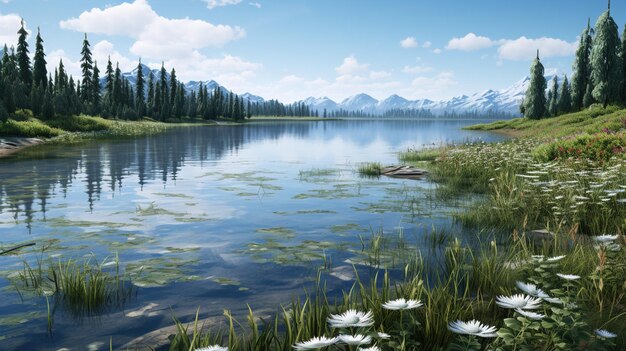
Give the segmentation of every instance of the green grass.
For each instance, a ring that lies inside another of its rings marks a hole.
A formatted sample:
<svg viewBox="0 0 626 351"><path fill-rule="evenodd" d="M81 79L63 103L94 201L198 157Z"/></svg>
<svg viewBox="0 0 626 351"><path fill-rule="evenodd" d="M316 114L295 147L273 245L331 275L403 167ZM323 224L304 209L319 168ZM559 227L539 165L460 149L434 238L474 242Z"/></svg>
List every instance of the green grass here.
<svg viewBox="0 0 626 351"><path fill-rule="evenodd" d="M12 119L0 124L0 136L29 137L52 138L52 142L64 143L81 142L87 140L98 139L132 137L157 134L173 127L197 126L200 122L195 122L189 119L182 120L177 123L164 123L146 119L135 121L111 120L98 117L83 115L63 117L56 117L52 120L44 121L34 118L26 110L19 113Z"/></svg>
<svg viewBox="0 0 626 351"><path fill-rule="evenodd" d="M603 131L605 129L615 131L626 127L626 110L620 108L616 106L609 106L605 109L598 105L594 105L590 108L576 113L567 114L552 118L547 118L539 120L532 120L525 118L519 118L503 121L498 121L486 124L479 124L467 127L465 128L470 130L499 131L516 136L546 138L560 137L569 136L582 133L592 134Z"/></svg>
<svg viewBox="0 0 626 351"><path fill-rule="evenodd" d="M399 160L402 162L414 162L429 161L433 161L443 153L443 148L429 148L427 149L409 149L399 154Z"/></svg>
<svg viewBox="0 0 626 351"><path fill-rule="evenodd" d="M32 266L25 261L23 270L13 279L13 285L21 295L27 294L39 296L52 297L55 307L51 309L48 301L48 312L56 310L56 305L61 305L73 315L79 318L97 315L113 307L122 305L130 298L132 291L128 280L121 275L118 259L111 261L106 259L99 263L92 259L88 258L80 262L71 259L54 261L50 259L46 261L38 260L36 265ZM113 267L111 270L105 267ZM53 320L49 314L49 320Z"/></svg>
<svg viewBox="0 0 626 351"><path fill-rule="evenodd" d="M358 171L359 175L369 177L377 177L381 175L382 173L382 166L380 163L376 162L368 162L364 163L361 163L358 167Z"/></svg>
<svg viewBox="0 0 626 351"><path fill-rule="evenodd" d="M273 318L260 319L250 308L245 321L239 321L225 310L223 327L203 328L197 315L188 325L175 318L177 333L171 338L170 351L191 350L212 345L225 345L232 351L291 351L294 344L318 336L336 336L343 331L331 328L327 322L329 315L343 312L349 309L372 312L375 322L371 327L357 328L359 332L375 336L377 331L392 335L390 340L377 340L376 344L383 350L402 350L402 340L414 346L404 349L447 350L460 340L446 328L450 321L475 319L502 329L507 327L507 318L515 315L513 311L500 308L495 304L496 296L520 293L515 287L515 281L534 282L554 295L578 304L570 314L545 302L537 312L549 315L528 340L515 340L518 349L535 349L543 344L546 350L556 349L557 340L564 340L564 349L583 350L593 343L602 341L586 336L597 328L605 328L617 333L616 347L595 347L599 350L622 349L626 342L626 326L619 320L626 315L621 285L626 279L626 252L595 249L583 238L572 241L570 233L558 232L553 246L535 247L526 240L525 231L501 244L490 241L470 247L465 246L455 239L444 249L445 266L427 265L416 250L404 267L404 278L394 283L385 270L372 271L371 279L363 280L357 275L354 285L338 298L327 295L323 275L318 275L317 288L302 299L294 299L291 303L281 307ZM381 304L397 297L420 300L425 306L403 312L385 310ZM380 255L384 238L378 233L362 248L373 256ZM556 263L533 259L532 254L567 256ZM580 279L573 285L555 276L559 272L581 275ZM484 340L483 347L491 349L503 342L502 338ZM564 332L578 328L580 340ZM566 321L561 327L555 327L555 320Z"/></svg>
<svg viewBox="0 0 626 351"><path fill-rule="evenodd" d="M0 136L27 137L31 137L50 138L59 136L64 132L60 129L52 127L38 120L17 121L10 119L4 123L0 123Z"/></svg>

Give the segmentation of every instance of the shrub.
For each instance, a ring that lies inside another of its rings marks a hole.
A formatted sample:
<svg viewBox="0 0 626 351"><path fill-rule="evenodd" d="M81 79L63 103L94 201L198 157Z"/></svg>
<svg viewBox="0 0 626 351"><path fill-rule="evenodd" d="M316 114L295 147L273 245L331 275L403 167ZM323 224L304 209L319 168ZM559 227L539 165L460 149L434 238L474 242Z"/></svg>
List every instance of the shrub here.
<svg viewBox="0 0 626 351"><path fill-rule="evenodd" d="M53 127L61 129L72 132L91 132L107 130L111 127L111 122L101 118L97 117L92 117L82 115L78 116L59 117L49 121L48 124Z"/></svg>
<svg viewBox="0 0 626 351"><path fill-rule="evenodd" d="M590 135L586 134L570 138L559 140L539 146L534 152L536 157L545 161L571 158L578 159L607 160L614 156L622 156L626 151L626 132L620 132L616 133L607 129L603 132Z"/></svg>
<svg viewBox="0 0 626 351"><path fill-rule="evenodd" d="M1 125L0 126L0 135L7 136L32 137L54 137L61 134L62 130L55 128L53 128L37 120L25 121L17 121L10 119Z"/></svg>

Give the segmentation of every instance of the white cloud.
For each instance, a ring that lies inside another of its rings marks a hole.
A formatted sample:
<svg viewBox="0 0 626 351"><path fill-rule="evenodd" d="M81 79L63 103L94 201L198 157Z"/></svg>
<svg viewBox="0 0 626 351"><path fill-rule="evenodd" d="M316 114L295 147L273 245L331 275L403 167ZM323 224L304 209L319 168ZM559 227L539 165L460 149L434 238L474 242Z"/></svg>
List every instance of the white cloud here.
<svg viewBox="0 0 626 351"><path fill-rule="evenodd" d="M72 18L60 22L60 28L89 33L112 35L121 35L135 38L139 36L143 33L147 26L159 17L153 10L146 0L136 0L132 3L125 2L115 6L108 7L104 9L96 8L83 12L76 18Z"/></svg>
<svg viewBox="0 0 626 351"><path fill-rule="evenodd" d="M339 66L335 68L336 72L341 75L353 75L357 73L363 72L368 70L370 64L360 64L357 59L353 55L348 57L344 58L343 63Z"/></svg>
<svg viewBox="0 0 626 351"><path fill-rule="evenodd" d="M428 87L435 88L444 88L455 85L457 84L454 73L447 71L446 72L442 72L433 77L427 77L423 76L417 77L412 81L411 85L415 87L428 88Z"/></svg>
<svg viewBox="0 0 626 351"><path fill-rule="evenodd" d="M536 51L539 50L541 58L542 57L569 56L574 54L578 44L575 42L570 43L566 41L559 39L543 37L535 39L531 39L523 36L514 40L504 40L502 44L498 49L499 58L510 60L530 60L536 57Z"/></svg>
<svg viewBox="0 0 626 351"><path fill-rule="evenodd" d="M193 51L188 57L173 58L164 62L167 69L175 68L177 73L178 79L182 81L197 80L205 80L212 79L217 81L221 84L237 92L245 92L250 82L246 81L255 76L257 71L263 68L262 64L246 61L239 57L229 55L225 55L219 58L211 58L204 55L197 51ZM150 67L161 67L161 62L150 63Z"/></svg>
<svg viewBox="0 0 626 351"><path fill-rule="evenodd" d="M432 49L432 53L437 54L441 54L442 52L442 50L438 48L437 48L433 50Z"/></svg>
<svg viewBox="0 0 626 351"><path fill-rule="evenodd" d="M282 78L277 82L280 84L296 84L304 82L304 79L298 76L294 75L289 75Z"/></svg>
<svg viewBox="0 0 626 351"><path fill-rule="evenodd" d="M250 2L249 5L253 6L260 9L262 6L263 5L258 2Z"/></svg>
<svg viewBox="0 0 626 351"><path fill-rule="evenodd" d="M378 80L387 78L391 76L392 75L388 72L384 71L371 71L369 75L369 78L373 80Z"/></svg>
<svg viewBox="0 0 626 351"><path fill-rule="evenodd" d="M131 3L125 2L119 5L108 7L104 9L95 8L89 11L84 12L77 17L60 22L61 28L90 33L127 36L136 39L131 48L131 52L139 56L160 60L188 56L195 50L210 47L219 47L228 42L245 37L245 30L237 26L217 25L201 20L195 20L187 18L179 19L171 19L160 16L153 10L146 0L136 0Z"/></svg>
<svg viewBox="0 0 626 351"><path fill-rule="evenodd" d="M239 4L243 0L202 0L207 3L207 8L209 9L213 9L213 8Z"/></svg>
<svg viewBox="0 0 626 351"><path fill-rule="evenodd" d="M109 56L114 67L118 62L121 71L126 72L130 71L136 67L138 62L130 59L121 54L115 50L114 45L110 42L106 40L102 40L93 46L92 51L93 58L98 62L98 66L101 71L104 71L109 58Z"/></svg>
<svg viewBox="0 0 626 351"><path fill-rule="evenodd" d="M446 47L447 51L448 50L473 51L482 49L487 48L492 46L497 43L486 37L482 36L478 36L473 33L468 33L467 35L461 38L454 38L449 41Z"/></svg>
<svg viewBox="0 0 626 351"><path fill-rule="evenodd" d="M137 55L157 59L162 58L183 57L188 55L190 51L212 46L221 46L227 42L241 38L245 36L245 31L238 27L233 27L225 25L215 25L201 20L181 19L168 19L159 17L146 27L137 40L132 46L130 50Z"/></svg>
<svg viewBox="0 0 626 351"><path fill-rule="evenodd" d="M418 46L418 43L414 37L408 37L400 41L400 46L403 48L414 48Z"/></svg>
<svg viewBox="0 0 626 351"><path fill-rule="evenodd" d="M427 49L431 47L432 45L433 44L429 41L427 41L423 43L422 46L423 48Z"/></svg>
<svg viewBox="0 0 626 351"><path fill-rule="evenodd" d="M432 71L433 68L428 66L420 65L416 65L418 66L405 66L402 71L403 73L412 74L417 74L426 73Z"/></svg>
<svg viewBox="0 0 626 351"><path fill-rule="evenodd" d="M79 60L72 60L67 54L64 50L55 50L46 54L47 68L48 73L54 76L55 69L57 69L59 65L60 60L64 61L63 62L64 68L68 75L72 75L75 80L80 78L82 75L82 73ZM103 70L99 65L99 67L103 72Z"/></svg>
<svg viewBox="0 0 626 351"><path fill-rule="evenodd" d="M10 14L4 15L0 14L0 50L5 43L9 48L16 45L18 37L17 32L21 26L21 17L17 14ZM27 26L25 26L26 30L30 33Z"/></svg>

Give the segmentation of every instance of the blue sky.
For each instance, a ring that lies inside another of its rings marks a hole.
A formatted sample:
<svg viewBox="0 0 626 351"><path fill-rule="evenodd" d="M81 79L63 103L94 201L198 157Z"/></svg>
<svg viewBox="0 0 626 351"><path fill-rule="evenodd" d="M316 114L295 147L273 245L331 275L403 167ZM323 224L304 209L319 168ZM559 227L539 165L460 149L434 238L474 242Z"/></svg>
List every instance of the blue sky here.
<svg viewBox="0 0 626 351"><path fill-rule="evenodd" d="M312 96L328 96L338 101L362 91L382 100L394 93L410 99L427 98L436 100L493 89L504 89L527 75L535 50L540 48L545 68L569 74L578 38L590 16L592 24L606 8L606 0L570 0L480 1L443 0L433 1L407 0L382 1L328 0L31 0L0 0L0 42L14 43L21 16L31 32L40 26L51 68L61 57L71 73L79 74L79 54L84 33L88 34L95 56L102 68L109 54L125 72L136 66L139 58L151 67L159 67L163 60L168 70L175 67L181 80L215 80L238 93L247 92L288 102ZM613 0L612 13L622 33L626 19L626 3ZM31 50L34 45L34 35L30 38Z"/></svg>

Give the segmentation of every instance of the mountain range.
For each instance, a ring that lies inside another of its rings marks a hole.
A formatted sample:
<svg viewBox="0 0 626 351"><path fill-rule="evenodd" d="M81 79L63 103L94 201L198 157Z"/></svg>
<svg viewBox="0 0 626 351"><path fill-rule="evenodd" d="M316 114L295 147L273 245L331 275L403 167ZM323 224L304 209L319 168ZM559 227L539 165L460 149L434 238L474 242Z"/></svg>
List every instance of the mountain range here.
<svg viewBox="0 0 626 351"><path fill-rule="evenodd" d="M441 115L445 113L457 113L472 112L476 113L499 112L519 116L519 107L530 82L528 75L504 90L488 90L470 95L462 95L443 100L437 101L426 99L409 100L398 95L394 94L383 100L378 100L364 93L351 96L340 102L336 102L327 97L310 97L296 102L306 104L313 110L318 110L321 115L324 110L329 112L341 110L348 111L357 111L374 114L381 114L391 110L425 109L436 115ZM228 89L213 80L205 81L190 81L183 84L188 91L198 91L201 84L209 90L219 89L225 93L229 93ZM247 93L238 95L245 100L253 103L266 101L263 97ZM160 70L141 65L145 80L151 72L156 80L160 75ZM121 74L127 79L131 85L135 85L136 81L137 67L133 71ZM545 77L548 82L553 78L555 74L550 74ZM101 78L101 86L105 86L105 79ZM166 73L166 79L170 81L170 74Z"/></svg>

